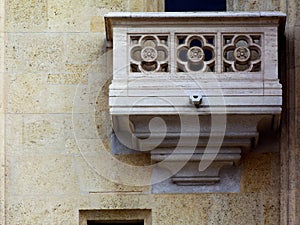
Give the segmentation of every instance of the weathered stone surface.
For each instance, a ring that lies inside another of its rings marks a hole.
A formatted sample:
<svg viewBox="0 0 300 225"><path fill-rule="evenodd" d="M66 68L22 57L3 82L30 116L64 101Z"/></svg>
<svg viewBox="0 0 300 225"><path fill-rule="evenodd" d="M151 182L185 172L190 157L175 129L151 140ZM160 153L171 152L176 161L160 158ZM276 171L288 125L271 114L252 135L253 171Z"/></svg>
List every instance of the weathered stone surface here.
<svg viewBox="0 0 300 225"><path fill-rule="evenodd" d="M75 1L69 0L48 0L47 2L48 10L47 14L48 24L48 28L49 32L89 32L89 26L92 10L91 6L88 1L80 0Z"/></svg>
<svg viewBox="0 0 300 225"><path fill-rule="evenodd" d="M279 192L279 178L280 180L279 171L279 166L278 162L279 158L279 155L275 153L267 153L263 154L259 153L250 153L243 156L241 162L243 169L242 169L241 192L246 193L254 193L252 192L261 193L261 192L268 193L272 193L276 196Z"/></svg>
<svg viewBox="0 0 300 225"><path fill-rule="evenodd" d="M6 6L6 17L9 18L6 22L6 26L8 31L12 32L29 31L44 31L47 29L47 25L48 13L47 15L48 7L47 0L37 0L39 1L31 0L28 1L24 0L8 0Z"/></svg>
<svg viewBox="0 0 300 225"><path fill-rule="evenodd" d="M97 114L95 118L95 121L97 125L97 129L99 137L102 141L106 149L111 149L110 146L110 137L112 130L111 120L110 115L108 112L101 112Z"/></svg>
<svg viewBox="0 0 300 225"><path fill-rule="evenodd" d="M69 127L71 128L69 132L70 132L71 136L75 136L76 138L83 139L97 139L99 138L97 129L97 125L95 121L95 117L92 113L86 114L80 114L74 113L76 114L73 114L70 122L72 122L68 124L72 126Z"/></svg>
<svg viewBox="0 0 300 225"><path fill-rule="evenodd" d="M261 223L262 214L261 207L261 198L259 194L243 194L235 195L230 194L226 195L212 195L211 200L211 207L207 210L208 216L208 221L207 219L208 224L254 224L252 225ZM244 205L244 202L247 202L247 205Z"/></svg>
<svg viewBox="0 0 300 225"><path fill-rule="evenodd" d="M73 34L71 33L66 35L66 60L67 64L89 64L94 62L102 53L103 55L104 41L104 35L96 33L92 33L88 34L89 33Z"/></svg>
<svg viewBox="0 0 300 225"><path fill-rule="evenodd" d="M128 11L135 12L140 12L144 11L145 6L144 5L144 1L142 2L138 0L130 0L129 2L130 6L129 4L130 10ZM154 2L153 0L152 2Z"/></svg>
<svg viewBox="0 0 300 225"><path fill-rule="evenodd" d="M86 208L89 204L88 198L84 197L69 197L71 196L62 197L64 196L38 197L29 196L25 197L18 197L14 196L7 198L7 209L6 218L7 224L25 224L23 225L40 224L50 225L54 224L69 225L74 225L78 224L78 211L73 209L80 208Z"/></svg>
<svg viewBox="0 0 300 225"><path fill-rule="evenodd" d="M25 73L36 74L57 73L64 70L64 50L65 52L64 43L64 39L63 35L59 34L35 33L11 33L7 35L7 41L6 56L7 71L10 73L27 74Z"/></svg>
<svg viewBox="0 0 300 225"><path fill-rule="evenodd" d="M21 143L23 139L23 128L22 130L23 124L23 115L21 114L10 114L6 116L6 123L5 130L6 140L11 140L13 144L21 144Z"/></svg>
<svg viewBox="0 0 300 225"><path fill-rule="evenodd" d="M93 32L103 32L105 31L104 18L103 16L95 16L91 17L90 31Z"/></svg>
<svg viewBox="0 0 300 225"><path fill-rule="evenodd" d="M87 163L89 162L80 154L76 159L76 170L78 175L80 191L83 193L93 192L102 193L125 192L140 192L140 193L149 191L149 187L146 186L144 187L122 185L122 184L115 183L107 179L100 173ZM142 163L148 160L143 157L136 156L134 163ZM89 143L93 143L90 139L84 143L81 143L85 140L79 140L81 147L89 147ZM132 162L135 159L131 159Z"/></svg>
<svg viewBox="0 0 300 225"><path fill-rule="evenodd" d="M109 112L109 96L108 92L109 86L111 83L111 78L108 78L106 82L104 84L100 85L96 88L96 93L94 93L98 96L95 96L91 95L91 103L92 103L97 114L103 112ZM98 93L97 91L98 89Z"/></svg>
<svg viewBox="0 0 300 225"><path fill-rule="evenodd" d="M72 156L50 155L46 154L42 155L32 155L16 157L12 165L14 172L14 174L12 178L14 183L13 190L14 195L18 196L22 196L31 195L36 196L73 195L79 195L79 190L77 177L75 173L74 163L74 159Z"/></svg>
<svg viewBox="0 0 300 225"><path fill-rule="evenodd" d="M47 95L46 99L47 107L47 112L52 113L88 113L89 111L89 96L88 87L85 85L51 85L47 86Z"/></svg>
<svg viewBox="0 0 300 225"><path fill-rule="evenodd" d="M161 195L116 194L91 194L91 208L114 209L124 209L128 208L139 209L151 209L152 213L152 222L155 224L177 224L179 220L181 225L188 221L188 224L198 224L200 220L208 224L250 224L258 224L262 222L261 218L262 218L260 201L261 201L260 195L256 194L248 194L244 195L238 194L212 194L208 195L198 194L181 195L183 194ZM243 204L247 201L247 205Z"/></svg>
<svg viewBox="0 0 300 225"><path fill-rule="evenodd" d="M96 8L97 11L105 10L110 11L126 11L128 6L127 7L128 1L118 0L102 0L104 1L91 0L91 2L92 6Z"/></svg>
<svg viewBox="0 0 300 225"><path fill-rule="evenodd" d="M229 10L236 11L280 11L281 1L279 0L262 1L256 0L244 1L240 0L229 0L228 3L227 9Z"/></svg>
<svg viewBox="0 0 300 225"><path fill-rule="evenodd" d="M263 206L262 204L263 210L263 224L270 225L276 224L280 224L280 201L278 197L267 193L265 194L263 194Z"/></svg>
<svg viewBox="0 0 300 225"><path fill-rule="evenodd" d="M28 74L21 74L15 75L11 74L9 78L7 104L7 108L8 112L13 113L40 113L45 112L46 94L46 78L44 75L32 74L33 73Z"/></svg>
<svg viewBox="0 0 300 225"><path fill-rule="evenodd" d="M0 0L0 37L0 94L0 150L0 180L1 180L0 187L0 224L5 224L5 195L6 190L5 189L6 181L5 176L7 176L5 169L6 161L6 144L5 140L6 118L5 112L6 112L6 101L7 94L4 90L6 89L7 75L5 72L6 69L5 60L5 11L6 13L5 6L5 0Z"/></svg>
<svg viewBox="0 0 300 225"><path fill-rule="evenodd" d="M24 115L22 127L23 134L22 139L22 148L20 149L20 153L25 154L33 154L37 153L46 155L56 153L62 154L64 149L64 116L60 115L54 115L48 116L51 114L28 114Z"/></svg>
<svg viewBox="0 0 300 225"><path fill-rule="evenodd" d="M165 11L165 6L164 8L165 2L162 0L145 0L144 3L144 10L140 10L142 11L151 12L161 12ZM137 0L132 0L135 1Z"/></svg>
<svg viewBox="0 0 300 225"><path fill-rule="evenodd" d="M61 74L48 74L47 84L87 84L88 82L88 69L89 65L86 65L66 64L66 72Z"/></svg>
<svg viewBox="0 0 300 225"><path fill-rule="evenodd" d="M300 57L300 50L299 43L300 45L300 40L295 40L295 57L298 58ZM300 68L300 64L299 60L295 60L295 65L296 69L295 67L296 70ZM296 79L300 79L298 78L299 74L297 72L299 71L296 71Z"/></svg>

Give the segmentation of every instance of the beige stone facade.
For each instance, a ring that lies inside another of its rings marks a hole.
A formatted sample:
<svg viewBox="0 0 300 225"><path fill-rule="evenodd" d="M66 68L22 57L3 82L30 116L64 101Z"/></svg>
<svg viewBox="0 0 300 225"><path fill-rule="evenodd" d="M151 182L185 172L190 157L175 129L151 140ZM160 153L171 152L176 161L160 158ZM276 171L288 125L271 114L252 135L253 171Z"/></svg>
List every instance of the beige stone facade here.
<svg viewBox="0 0 300 225"><path fill-rule="evenodd" d="M107 154L110 150L110 138L111 126L108 102L108 87L112 79L110 51L106 49L104 14L114 11L163 11L164 5L162 0L90 0L86 1L80 0L67 1L57 0L0 0L0 171L0 224L16 225L21 224L87 224L85 219L93 209L97 219L114 217L136 219L151 217L152 223L160 225L181 224L221 224L238 225L271 224L294 225L300 223L300 188L298 183L299 169L299 112L300 40L300 4L298 0L283 1L279 0L257 1L227 0L228 10L239 11L281 11L287 14L285 37L281 37L280 62L280 77L284 90L283 95L284 101L281 128L280 148L270 151L265 151L266 146L242 156L241 189L239 193L179 194L151 194L149 186L134 186L112 182L118 180L117 173L112 173L94 157L93 153ZM151 164L149 155L139 154L132 156L113 156L121 162L136 166L143 166ZM117 213L108 214L106 210L122 210Z"/></svg>

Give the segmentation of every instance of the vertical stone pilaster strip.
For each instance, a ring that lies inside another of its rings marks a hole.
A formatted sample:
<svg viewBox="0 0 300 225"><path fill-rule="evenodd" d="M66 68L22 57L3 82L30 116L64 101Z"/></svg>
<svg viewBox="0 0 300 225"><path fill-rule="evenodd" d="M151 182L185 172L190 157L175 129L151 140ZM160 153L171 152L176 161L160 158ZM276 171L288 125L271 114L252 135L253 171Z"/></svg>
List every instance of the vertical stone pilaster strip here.
<svg viewBox="0 0 300 225"><path fill-rule="evenodd" d="M299 50L297 39L299 40L300 36L296 31L297 23L297 14L300 14L300 10L298 0L287 0L285 6L281 3L282 11L286 10L287 17L287 21L285 35L285 44L286 42L285 51L285 59L281 57L281 63L284 65L281 71L281 78L284 88L284 110L282 124L281 153L281 220L280 224L285 225L290 225L299 224L300 221L299 208L298 202L300 197L300 192L298 182L300 173L299 166L299 155L298 151L300 150L299 134L300 125L299 121L300 115L300 109L299 105L300 99L300 85L299 81L300 77L300 72L296 65L300 65L299 53L296 52Z"/></svg>
<svg viewBox="0 0 300 225"><path fill-rule="evenodd" d="M5 215L5 109L6 105L5 96L6 96L5 79L6 75L5 70L5 0L0 0L0 224L6 224Z"/></svg>

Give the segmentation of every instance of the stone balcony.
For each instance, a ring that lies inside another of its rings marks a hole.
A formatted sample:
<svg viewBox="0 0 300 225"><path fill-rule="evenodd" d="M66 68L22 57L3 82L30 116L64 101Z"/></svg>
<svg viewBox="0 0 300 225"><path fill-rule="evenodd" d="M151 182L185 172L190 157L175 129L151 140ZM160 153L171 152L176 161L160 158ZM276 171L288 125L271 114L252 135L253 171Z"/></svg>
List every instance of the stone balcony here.
<svg viewBox="0 0 300 225"><path fill-rule="evenodd" d="M170 174L168 185L190 186L217 185L221 182L219 173L222 167L238 165L241 153L256 147L260 133L271 133L278 129L282 102L282 91L278 76L278 32L282 31L285 18L283 13L271 12L235 13L231 12L213 13L184 13L110 13L105 16L108 46L113 48L113 79L110 89L109 101L114 131L119 141L128 148L141 151L149 151L153 162L159 164L154 168L153 177L154 184L162 174ZM237 185L228 191L239 190Z"/></svg>

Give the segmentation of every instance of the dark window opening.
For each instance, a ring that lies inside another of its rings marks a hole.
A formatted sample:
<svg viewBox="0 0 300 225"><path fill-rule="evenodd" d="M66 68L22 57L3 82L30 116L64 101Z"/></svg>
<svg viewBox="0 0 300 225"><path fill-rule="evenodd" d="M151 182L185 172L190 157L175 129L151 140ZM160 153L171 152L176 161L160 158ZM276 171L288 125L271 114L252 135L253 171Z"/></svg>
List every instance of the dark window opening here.
<svg viewBox="0 0 300 225"><path fill-rule="evenodd" d="M144 221L100 221L92 220L88 220L87 223L87 225L144 225Z"/></svg>
<svg viewBox="0 0 300 225"><path fill-rule="evenodd" d="M168 12L173 12L192 11L226 11L226 0L165 0L165 11Z"/></svg>

